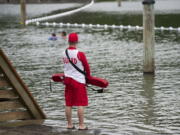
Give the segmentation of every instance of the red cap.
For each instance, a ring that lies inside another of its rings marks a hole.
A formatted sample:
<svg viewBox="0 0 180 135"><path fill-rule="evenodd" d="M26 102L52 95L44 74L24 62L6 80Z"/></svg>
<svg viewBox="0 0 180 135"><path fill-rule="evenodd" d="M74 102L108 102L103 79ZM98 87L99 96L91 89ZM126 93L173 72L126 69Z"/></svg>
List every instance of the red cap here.
<svg viewBox="0 0 180 135"><path fill-rule="evenodd" d="M78 37L77 33L71 33L70 32L68 41L72 43L78 42Z"/></svg>

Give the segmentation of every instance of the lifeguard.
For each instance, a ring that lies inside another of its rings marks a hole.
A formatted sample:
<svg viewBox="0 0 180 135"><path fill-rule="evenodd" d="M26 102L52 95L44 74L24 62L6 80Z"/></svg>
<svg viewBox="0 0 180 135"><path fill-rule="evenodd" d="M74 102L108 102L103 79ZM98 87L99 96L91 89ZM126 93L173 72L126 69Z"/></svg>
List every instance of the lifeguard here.
<svg viewBox="0 0 180 135"><path fill-rule="evenodd" d="M85 130L89 129L87 127L84 123L84 107L87 106L88 106L88 99L86 87L86 81L85 76L76 69L73 67L68 58L65 51L63 53L63 57L62 59L64 63L64 74L65 80L64 78L65 90L65 110L67 121L67 128L70 129L74 129L75 127L72 122L72 106L78 106L77 113L79 120L79 130ZM68 38L69 46L67 49L67 52L70 59L77 67L83 71L85 71L87 77L90 77L90 68L88 62L86 58L85 53L81 52L77 49L78 37L79 36L75 33L71 33Z"/></svg>

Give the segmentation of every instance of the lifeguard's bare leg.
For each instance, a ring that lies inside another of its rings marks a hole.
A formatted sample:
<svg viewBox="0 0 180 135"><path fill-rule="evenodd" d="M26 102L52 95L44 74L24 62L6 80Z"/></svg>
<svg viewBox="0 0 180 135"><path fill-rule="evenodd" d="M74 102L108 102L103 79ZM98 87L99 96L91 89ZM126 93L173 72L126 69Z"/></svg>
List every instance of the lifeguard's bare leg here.
<svg viewBox="0 0 180 135"><path fill-rule="evenodd" d="M79 106L77 112L79 120L79 129L84 129L85 128L84 121L84 107L83 106Z"/></svg>
<svg viewBox="0 0 180 135"><path fill-rule="evenodd" d="M67 128L72 128L73 127L72 120L72 107L71 106L67 106L65 107L65 111L67 122Z"/></svg>

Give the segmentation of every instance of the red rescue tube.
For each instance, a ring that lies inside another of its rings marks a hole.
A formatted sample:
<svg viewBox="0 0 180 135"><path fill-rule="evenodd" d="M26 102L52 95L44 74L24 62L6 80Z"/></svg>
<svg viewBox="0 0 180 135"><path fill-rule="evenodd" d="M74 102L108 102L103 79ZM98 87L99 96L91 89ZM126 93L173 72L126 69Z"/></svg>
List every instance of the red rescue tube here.
<svg viewBox="0 0 180 135"><path fill-rule="evenodd" d="M88 77L87 80L87 84L93 85L96 86L103 88L106 88L108 85L109 84L107 80L100 78L92 76L90 77ZM52 76L52 80L55 82L63 82L64 80L64 74L62 73L56 73L58 74L53 74Z"/></svg>
<svg viewBox="0 0 180 135"><path fill-rule="evenodd" d="M55 82L63 82L64 80L64 73L56 73L58 74L53 74L51 79Z"/></svg>
<svg viewBox="0 0 180 135"><path fill-rule="evenodd" d="M108 85L109 84L107 80L100 78L92 76L91 76L87 78L87 84L89 84L103 88L106 88Z"/></svg>

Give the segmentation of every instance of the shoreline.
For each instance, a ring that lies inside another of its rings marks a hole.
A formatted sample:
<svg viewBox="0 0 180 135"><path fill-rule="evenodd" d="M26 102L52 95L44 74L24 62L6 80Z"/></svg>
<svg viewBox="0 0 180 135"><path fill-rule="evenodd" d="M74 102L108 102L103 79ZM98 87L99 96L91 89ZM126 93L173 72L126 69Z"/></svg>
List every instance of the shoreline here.
<svg viewBox="0 0 180 135"><path fill-rule="evenodd" d="M0 127L0 135L73 135L71 134L76 135L100 135L101 133L102 132L98 129L92 129L88 130L80 131L77 129L72 130L68 130L63 128L57 127L48 126L44 125L27 125L29 126L13 127Z"/></svg>

